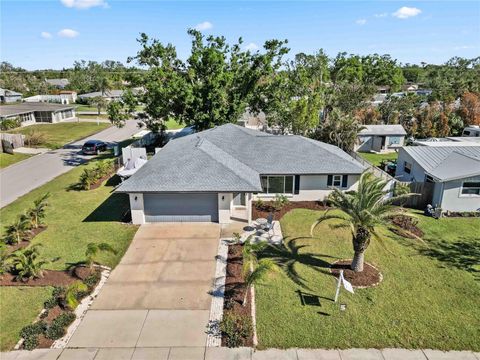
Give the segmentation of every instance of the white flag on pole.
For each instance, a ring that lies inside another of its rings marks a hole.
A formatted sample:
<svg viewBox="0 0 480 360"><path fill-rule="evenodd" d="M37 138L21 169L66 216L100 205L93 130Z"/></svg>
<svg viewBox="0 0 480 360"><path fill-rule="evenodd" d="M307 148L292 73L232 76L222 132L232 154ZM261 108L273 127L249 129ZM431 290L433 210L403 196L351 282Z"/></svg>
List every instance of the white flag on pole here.
<svg viewBox="0 0 480 360"><path fill-rule="evenodd" d="M343 272L341 272L341 278L343 286L347 291L353 294L354 292L354 290L352 284L345 279L343 275Z"/></svg>

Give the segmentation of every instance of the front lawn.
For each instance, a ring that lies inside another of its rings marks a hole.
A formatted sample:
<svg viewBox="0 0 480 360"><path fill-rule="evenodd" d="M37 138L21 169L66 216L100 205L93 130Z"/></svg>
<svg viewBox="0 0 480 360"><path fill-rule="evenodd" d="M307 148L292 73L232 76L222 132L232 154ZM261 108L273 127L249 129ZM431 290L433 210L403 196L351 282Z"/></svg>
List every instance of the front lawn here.
<svg viewBox="0 0 480 360"><path fill-rule="evenodd" d="M63 123L49 124L38 124L15 129L8 131L10 133L20 133L26 135L33 133L42 134L43 136L43 141L39 144L35 146L39 147L45 147L54 149L59 148L68 143L90 136L111 126L109 123L101 123L99 124L91 122L61 122Z"/></svg>
<svg viewBox="0 0 480 360"><path fill-rule="evenodd" d="M11 165L28 158L33 155L18 153L10 154L4 153L0 153L0 169Z"/></svg>
<svg viewBox="0 0 480 360"><path fill-rule="evenodd" d="M104 120L108 120L109 119L107 114L99 114L101 115L95 114L79 114L76 116L80 119L96 120L97 119Z"/></svg>
<svg viewBox="0 0 480 360"><path fill-rule="evenodd" d="M186 126L179 123L173 119L171 119L166 122L166 124L167 130L171 130L180 129L185 127Z"/></svg>
<svg viewBox="0 0 480 360"><path fill-rule="evenodd" d="M354 295L342 290L338 304L332 303L335 293L336 279L329 274L328 266L338 259L347 259L353 256L350 231L346 229L333 229L325 222L314 231L314 238L310 238L310 226L323 212L300 209L296 209L285 215L281 221L282 231L289 247L281 256L285 264L290 265L269 278L267 282L256 287L257 322L260 347L353 348L377 348L392 347L479 350L480 309L478 302L480 297L479 274L480 250L478 230L480 226L480 219L447 219L435 220L418 214L428 247L418 242L399 238L384 228L382 232L385 246L373 240L366 252L366 260L379 268L385 278L377 288L357 289ZM340 311L339 302L348 306L345 311ZM303 306L299 292L303 292Z"/></svg>
<svg viewBox="0 0 480 360"><path fill-rule="evenodd" d="M36 189L0 210L0 216L3 225L7 225L30 206L32 202L46 192L50 192L49 205L47 212L46 221L48 228L33 239L32 244L42 244L41 255L50 259L60 256L60 260L48 266L49 269L58 270L65 269L70 263L74 263L84 260L87 244L91 242L105 242L117 249L117 255L106 252L98 255L97 260L101 263L111 267L116 266L128 247L138 227L120 222L129 207L128 198L125 194L112 194L114 184L110 181L96 189L87 191L68 190L69 186L77 182L80 175L84 168L93 166L98 160L94 159L87 165L81 165ZM2 310L2 334L5 328L11 334L1 335L11 337L15 343L18 339L18 329L33 321L38 312L32 311L29 316L25 315L22 307L17 307L18 316L4 319ZM16 301L11 297L18 293L11 289L23 290L19 287L12 288L0 287L2 304ZM45 288L37 287L31 289L35 298L44 298ZM12 341L5 343L2 340L1 349L6 350L12 345ZM3 226L1 230L2 236L4 231ZM35 306L39 311L41 307Z"/></svg>
<svg viewBox="0 0 480 360"><path fill-rule="evenodd" d="M358 153L361 157L375 166L379 166L380 165L382 161L386 160L387 161L392 161L397 160L398 156L398 152L380 154L374 153L366 153L358 152Z"/></svg>

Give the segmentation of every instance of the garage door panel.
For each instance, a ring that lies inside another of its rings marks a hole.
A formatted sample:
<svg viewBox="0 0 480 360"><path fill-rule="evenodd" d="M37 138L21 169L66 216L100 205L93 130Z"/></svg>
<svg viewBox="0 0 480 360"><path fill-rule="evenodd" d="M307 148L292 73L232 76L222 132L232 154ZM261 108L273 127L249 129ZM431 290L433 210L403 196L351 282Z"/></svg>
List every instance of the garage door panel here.
<svg viewBox="0 0 480 360"><path fill-rule="evenodd" d="M218 222L218 198L217 194L144 194L144 209L146 222Z"/></svg>

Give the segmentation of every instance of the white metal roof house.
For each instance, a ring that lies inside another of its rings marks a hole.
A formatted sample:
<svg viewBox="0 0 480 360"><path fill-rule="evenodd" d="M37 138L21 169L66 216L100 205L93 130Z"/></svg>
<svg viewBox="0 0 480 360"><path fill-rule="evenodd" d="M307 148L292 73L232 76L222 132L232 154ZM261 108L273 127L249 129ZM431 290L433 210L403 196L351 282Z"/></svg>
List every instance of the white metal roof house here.
<svg viewBox="0 0 480 360"><path fill-rule="evenodd" d="M77 97L77 93L72 91L73 92L68 92L56 94L49 94L35 95L30 97L24 98L24 102L46 102L51 103L68 104L73 103L76 101Z"/></svg>
<svg viewBox="0 0 480 360"><path fill-rule="evenodd" d="M22 94L11 90L0 88L0 103L9 103L18 102L22 100Z"/></svg>
<svg viewBox="0 0 480 360"><path fill-rule="evenodd" d="M391 152L395 151L404 144L406 132L402 125L393 124L391 125L364 125L365 129L361 130L358 136L358 140L354 150L360 152Z"/></svg>
<svg viewBox="0 0 480 360"><path fill-rule="evenodd" d="M54 123L70 119L75 118L75 111L74 107L70 105L66 105L47 103L21 103L5 106L0 106L0 120L18 118L21 122L21 126L31 125L37 123Z"/></svg>
<svg viewBox="0 0 480 360"><path fill-rule="evenodd" d="M68 79L64 78L60 79L45 79L45 82L49 84L51 86L59 89L63 89L69 85L70 83Z"/></svg>
<svg viewBox="0 0 480 360"><path fill-rule="evenodd" d="M277 194L283 194L293 201L323 200L331 191L332 186L345 190L355 190L364 167L345 152L334 146L299 136L274 135L231 124L227 124L215 128L172 140L132 176L119 187L116 191L129 194L133 223L177 221L200 221L226 223L231 222L232 218L251 221L251 199L262 198L271 199Z"/></svg>
<svg viewBox="0 0 480 360"><path fill-rule="evenodd" d="M432 201L432 205L440 207L445 211L480 211L480 146L408 146L400 149L397 163L396 176L400 181L427 182L435 183Z"/></svg>

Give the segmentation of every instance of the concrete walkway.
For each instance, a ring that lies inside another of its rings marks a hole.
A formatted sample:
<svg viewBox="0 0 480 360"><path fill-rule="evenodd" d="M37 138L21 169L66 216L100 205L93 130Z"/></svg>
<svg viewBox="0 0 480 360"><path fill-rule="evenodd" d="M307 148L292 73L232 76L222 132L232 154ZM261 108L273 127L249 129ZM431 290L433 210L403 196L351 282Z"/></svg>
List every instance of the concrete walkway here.
<svg viewBox="0 0 480 360"><path fill-rule="evenodd" d="M70 348L123 348L146 347L204 347L206 343L206 328L209 319L211 300L211 291L215 272L216 256L220 232L219 224L208 223L159 223L142 225L136 234L129 248L119 264L112 272L109 278L67 345Z"/></svg>
<svg viewBox="0 0 480 360"><path fill-rule="evenodd" d="M293 349L283 350L271 349L263 351L254 351L250 348L237 348L233 349L225 348L184 347L156 348L97 348L75 349L48 349L29 351L18 351L0 354L0 360L126 360L480 360L480 353L475 353L468 351L456 351L444 352L436 350L376 349L321 350L301 349Z"/></svg>
<svg viewBox="0 0 480 360"><path fill-rule="evenodd" d="M124 128L111 127L94 135L68 145L64 148L43 153L22 161L0 170L0 207L3 207L14 201L21 196L44 184L58 176L91 159L91 156L84 156L80 154L81 147L86 140L91 139L98 139L109 143L121 141L129 138L138 131L137 122L132 120L127 122Z"/></svg>

